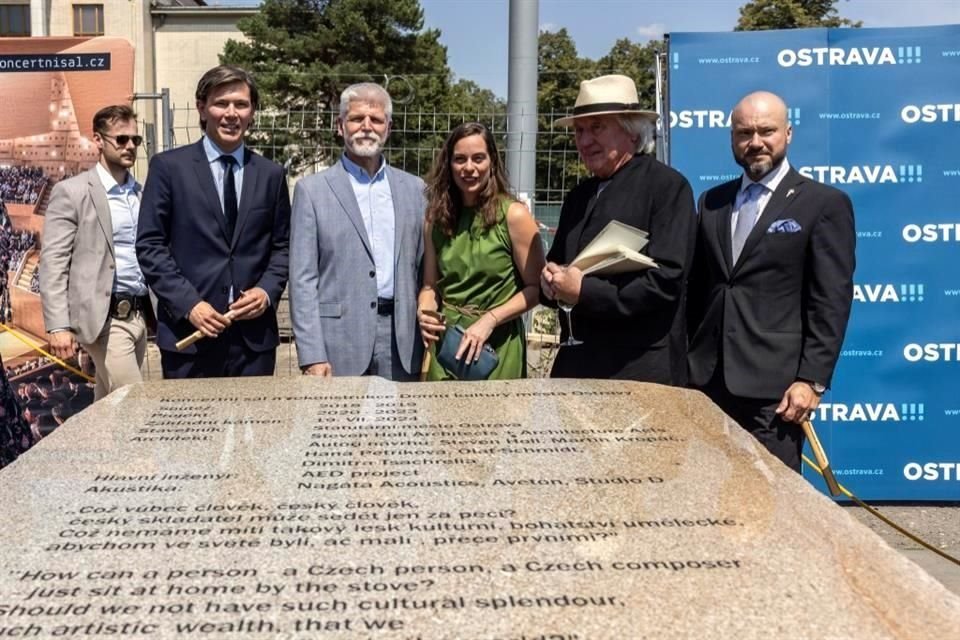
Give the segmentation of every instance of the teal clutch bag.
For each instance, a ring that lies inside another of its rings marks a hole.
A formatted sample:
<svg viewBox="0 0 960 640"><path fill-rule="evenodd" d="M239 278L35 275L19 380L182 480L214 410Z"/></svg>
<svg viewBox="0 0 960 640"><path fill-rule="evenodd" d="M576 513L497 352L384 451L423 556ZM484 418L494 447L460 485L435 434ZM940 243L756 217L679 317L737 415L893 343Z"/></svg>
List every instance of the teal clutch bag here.
<svg viewBox="0 0 960 640"><path fill-rule="evenodd" d="M447 329L436 351L436 360L445 370L460 380L474 381L487 379L499 363L498 355L488 344L484 344L480 354L479 360L467 362L465 358L458 361L455 357L465 332L458 324Z"/></svg>

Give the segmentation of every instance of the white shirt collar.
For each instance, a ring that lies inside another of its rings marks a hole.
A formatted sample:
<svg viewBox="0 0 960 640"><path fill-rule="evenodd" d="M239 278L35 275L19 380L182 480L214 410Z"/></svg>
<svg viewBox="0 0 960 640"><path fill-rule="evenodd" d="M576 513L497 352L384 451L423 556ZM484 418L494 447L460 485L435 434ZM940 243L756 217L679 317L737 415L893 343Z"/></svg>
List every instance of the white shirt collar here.
<svg viewBox="0 0 960 640"><path fill-rule="evenodd" d="M127 170L126 179L123 184L119 184L108 170L104 168L102 164L98 161L96 165L97 174L106 192L108 193L117 186L120 186L122 190L139 190L139 185L134 179L131 173Z"/></svg>

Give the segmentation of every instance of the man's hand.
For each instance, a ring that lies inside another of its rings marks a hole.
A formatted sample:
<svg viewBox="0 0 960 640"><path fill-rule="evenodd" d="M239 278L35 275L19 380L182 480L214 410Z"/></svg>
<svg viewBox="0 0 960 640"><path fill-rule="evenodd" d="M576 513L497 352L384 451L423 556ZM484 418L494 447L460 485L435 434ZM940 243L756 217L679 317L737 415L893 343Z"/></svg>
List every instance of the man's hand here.
<svg viewBox="0 0 960 640"><path fill-rule="evenodd" d="M820 403L820 397L816 394L808 383L801 381L796 381L785 392L776 412L785 421L800 424L807 420Z"/></svg>
<svg viewBox="0 0 960 640"><path fill-rule="evenodd" d="M51 351L58 359L65 360L70 358L77 354L77 343L75 335L71 330L64 330L50 334L50 345Z"/></svg>
<svg viewBox="0 0 960 640"><path fill-rule="evenodd" d="M252 287L254 288L242 292L239 298L230 305L230 310L234 312L233 320L247 320L256 318L260 316L265 312L269 305L269 297L265 290L259 287Z"/></svg>
<svg viewBox="0 0 960 640"><path fill-rule="evenodd" d="M201 301L195 305L188 315L188 320L208 338L215 338L230 326L231 320L225 316L219 313L207 302Z"/></svg>
<svg viewBox="0 0 960 640"><path fill-rule="evenodd" d="M541 271L540 278L540 287L545 297L550 300L554 300L556 297L556 293L553 287L553 274L563 268L552 262L548 262Z"/></svg>
<svg viewBox="0 0 960 640"><path fill-rule="evenodd" d="M544 272L549 272L549 282L553 294L553 298L565 303L573 305L579 303L583 273L579 268L574 267L557 265L553 263L550 263L545 267Z"/></svg>
<svg viewBox="0 0 960 640"><path fill-rule="evenodd" d="M310 376L331 377L333 376L332 367L329 362L321 362L312 364L302 369L302 374Z"/></svg>

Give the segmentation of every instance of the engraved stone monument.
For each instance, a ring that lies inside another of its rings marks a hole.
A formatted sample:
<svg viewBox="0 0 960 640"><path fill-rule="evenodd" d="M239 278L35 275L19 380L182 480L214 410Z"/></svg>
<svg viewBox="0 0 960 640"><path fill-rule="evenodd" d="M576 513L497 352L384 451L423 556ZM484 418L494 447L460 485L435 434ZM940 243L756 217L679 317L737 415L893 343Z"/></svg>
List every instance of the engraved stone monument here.
<svg viewBox="0 0 960 640"><path fill-rule="evenodd" d="M396 384L376 378L317 379L307 377L150 383L122 389L77 416L0 474L0 638L371 638L575 640L602 638L842 638L946 640L960 631L960 600L778 462L698 392L637 383L546 380L476 383Z"/></svg>

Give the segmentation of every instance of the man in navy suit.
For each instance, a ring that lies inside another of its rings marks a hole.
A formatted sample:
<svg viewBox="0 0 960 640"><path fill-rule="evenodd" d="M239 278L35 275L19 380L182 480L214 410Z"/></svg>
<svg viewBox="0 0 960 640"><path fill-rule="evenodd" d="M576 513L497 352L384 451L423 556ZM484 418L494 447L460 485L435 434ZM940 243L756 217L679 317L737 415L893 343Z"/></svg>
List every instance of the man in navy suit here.
<svg viewBox="0 0 960 640"><path fill-rule="evenodd" d="M791 168L785 154L792 137L785 103L775 94L760 91L746 96L732 111L731 136L734 158L745 171L742 177L711 189L700 197L698 237L688 291L688 309L690 381L787 465L799 472L804 435L799 425L808 418L831 381L847 325L852 302L855 240L852 201L841 191L806 178Z"/></svg>
<svg viewBox="0 0 960 640"><path fill-rule="evenodd" d="M288 190L283 168L244 147L243 137L253 121L259 97L253 78L243 69L220 65L204 74L197 87L196 103L204 136L200 142L159 154L151 162L140 211L137 253L143 274L159 301L157 338L164 378L272 375L279 341L276 309L287 280L290 207ZM178 353L174 343L199 329L205 338Z"/></svg>

